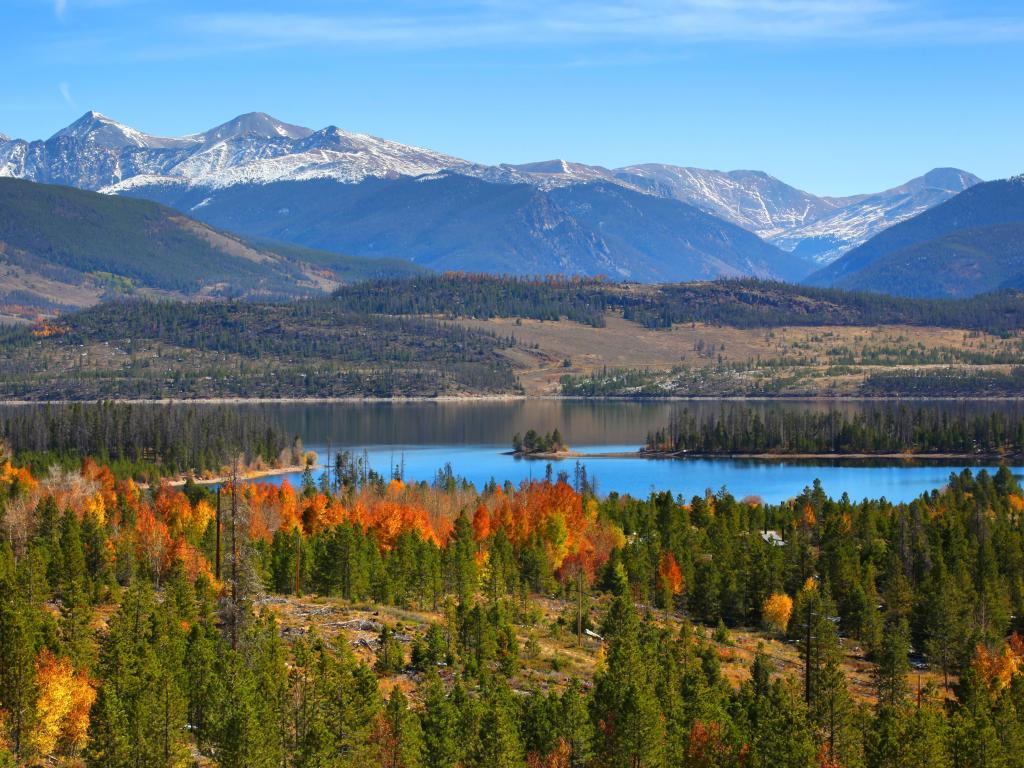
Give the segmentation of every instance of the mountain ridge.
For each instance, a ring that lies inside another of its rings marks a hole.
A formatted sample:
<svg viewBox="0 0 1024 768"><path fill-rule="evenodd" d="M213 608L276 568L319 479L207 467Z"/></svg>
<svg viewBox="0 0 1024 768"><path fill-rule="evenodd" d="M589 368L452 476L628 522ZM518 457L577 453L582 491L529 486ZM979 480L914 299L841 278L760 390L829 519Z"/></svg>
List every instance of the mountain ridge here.
<svg viewBox="0 0 1024 768"><path fill-rule="evenodd" d="M1003 287L1019 287L1024 279L1024 176L975 185L954 197L890 228L805 279L806 284L916 296L952 296L971 295Z"/></svg>
<svg viewBox="0 0 1024 768"><path fill-rule="evenodd" d="M531 163L485 165L431 150L330 126L317 130L286 123L262 112L246 113L204 132L178 137L162 137L143 133L97 112L89 112L46 140L28 142L18 139L0 140L0 175L166 201L168 188L219 190L239 185L327 179L354 185L370 179L393 179L455 173L502 185L528 184L545 192L600 181L657 198L674 199L747 230L805 262L827 264L886 228L942 202L980 179L962 170L937 168L894 188L877 193L842 197L822 197L799 189L758 170L717 171L658 163L642 163L615 169L558 159Z"/></svg>
<svg viewBox="0 0 1024 768"><path fill-rule="evenodd" d="M240 185L214 190L173 187L147 190L169 206L189 212L218 228L329 250L369 256L402 257L435 270L478 271L524 275L549 274L604 275L618 279L650 282L747 275L793 279L806 275L808 266L735 225L716 218L682 202L656 198L601 181L545 191L528 184L500 184L445 171L429 177L366 180L359 184L343 184L330 179Z"/></svg>

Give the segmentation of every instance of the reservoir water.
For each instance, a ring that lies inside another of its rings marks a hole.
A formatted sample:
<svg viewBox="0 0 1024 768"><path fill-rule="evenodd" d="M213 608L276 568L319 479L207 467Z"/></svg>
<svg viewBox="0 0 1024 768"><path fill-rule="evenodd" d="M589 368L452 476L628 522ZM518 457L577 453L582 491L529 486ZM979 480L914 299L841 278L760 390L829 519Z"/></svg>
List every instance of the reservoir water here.
<svg viewBox="0 0 1024 768"><path fill-rule="evenodd" d="M727 405L713 401L655 402L525 400L507 401L281 404L244 405L239 408L258 408L324 458L330 451L347 450L365 454L371 467L387 476L398 466L407 480L433 480L438 470L449 464L454 474L481 486L490 480L519 482L544 476L548 462L509 456L512 435L532 428L544 433L558 426L568 444L578 452L633 452L643 444L648 433L666 424L674 413L687 408L691 414L711 413ZM950 474L966 467L997 466L992 462L953 460L888 461L820 460L589 458L578 459L603 495L613 491L639 496L663 490L689 497L725 487L738 499L751 494L771 503L787 500L818 478L828 494L837 498L846 492L854 500L883 497L895 502L909 501L924 492L944 486ZM875 408L871 403L761 402L747 403L756 408ZM1019 403L950 403L929 403L927 407L966 409L1023 408ZM552 472L574 475L577 459L550 462ZM296 484L301 479L296 474L289 479Z"/></svg>

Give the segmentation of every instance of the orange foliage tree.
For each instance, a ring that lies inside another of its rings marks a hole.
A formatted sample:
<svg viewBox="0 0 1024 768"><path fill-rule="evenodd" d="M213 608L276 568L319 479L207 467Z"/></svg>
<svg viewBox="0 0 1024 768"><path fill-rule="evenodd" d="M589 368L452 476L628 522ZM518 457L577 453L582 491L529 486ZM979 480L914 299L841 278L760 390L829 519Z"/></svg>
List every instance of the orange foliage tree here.
<svg viewBox="0 0 1024 768"><path fill-rule="evenodd" d="M660 590L667 594L672 596L680 594L683 588L683 576L678 564L673 554L669 551L664 551L660 557L657 570L657 585Z"/></svg>

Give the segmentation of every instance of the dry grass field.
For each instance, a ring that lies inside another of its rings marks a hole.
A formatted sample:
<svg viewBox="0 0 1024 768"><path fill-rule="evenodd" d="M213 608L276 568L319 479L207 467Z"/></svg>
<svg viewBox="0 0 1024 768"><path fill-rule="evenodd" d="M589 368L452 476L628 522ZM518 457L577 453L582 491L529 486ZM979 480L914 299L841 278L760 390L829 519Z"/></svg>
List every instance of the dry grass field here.
<svg viewBox="0 0 1024 768"><path fill-rule="evenodd" d="M1004 338L974 331L906 326L853 327L843 326L784 327L771 329L745 329L697 324L677 325L669 330L652 330L610 313L605 328L597 328L566 320L556 322L521 319L464 320L463 325L517 338L518 345L502 351L512 362L527 395L549 396L560 393L559 380L564 375L582 376L608 369L645 369L668 376L673 369L699 370L717 366L731 368L737 376L747 375L756 380L769 376L788 380L781 394L818 394L851 395L871 372L955 365L1007 371L1015 360L1024 361L1024 336L1018 334Z"/></svg>

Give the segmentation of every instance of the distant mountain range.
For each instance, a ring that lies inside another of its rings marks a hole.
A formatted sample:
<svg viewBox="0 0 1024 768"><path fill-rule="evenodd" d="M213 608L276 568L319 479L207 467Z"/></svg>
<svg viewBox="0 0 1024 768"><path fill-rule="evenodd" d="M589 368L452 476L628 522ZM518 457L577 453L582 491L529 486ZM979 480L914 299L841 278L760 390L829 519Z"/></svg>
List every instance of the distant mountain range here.
<svg viewBox="0 0 1024 768"><path fill-rule="evenodd" d="M213 228L153 202L99 194L92 192L7 178L0 180L0 315L28 317L87 306L106 298L132 293L184 298L235 297L265 298L315 295L345 282L365 278L413 274L422 270L404 261L354 258L285 244L242 238Z"/></svg>
<svg viewBox="0 0 1024 768"><path fill-rule="evenodd" d="M400 254L412 262L439 271L468 271L523 275L558 274L607 275L617 279L658 282L745 276L797 280L809 272L807 264L763 241L746 230L675 200L657 198L602 181L543 191L527 184L495 184L453 173L439 173L428 178L368 179L358 184L341 184L329 179L238 185L218 190L172 186L127 191L131 195L145 194L173 207L189 211L218 227L328 250L379 256Z"/></svg>
<svg viewBox="0 0 1024 768"><path fill-rule="evenodd" d="M846 198L817 197L755 170L723 172L656 164L611 169L557 160L530 164L486 166L440 153L331 127L316 131L284 123L260 112L244 115L204 133L174 138L150 136L92 111L45 141L0 140L0 175L161 201L204 221L247 235L270 236L339 253L401 257L435 268L518 273L574 272L648 281L750 275L791 280L801 278L892 225L920 213L981 181L971 174L953 169L938 169L889 191Z"/></svg>
<svg viewBox="0 0 1024 768"><path fill-rule="evenodd" d="M978 184L949 200L882 232L869 241L807 278L809 284L909 296L930 297L967 296L1003 288L1024 289L1024 175L1012 179Z"/></svg>

